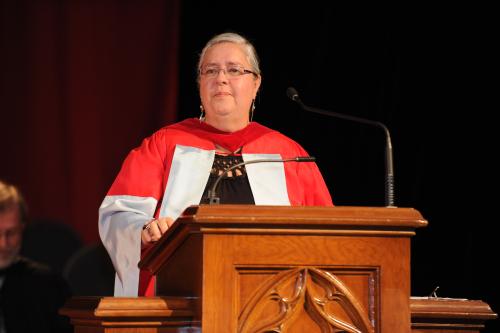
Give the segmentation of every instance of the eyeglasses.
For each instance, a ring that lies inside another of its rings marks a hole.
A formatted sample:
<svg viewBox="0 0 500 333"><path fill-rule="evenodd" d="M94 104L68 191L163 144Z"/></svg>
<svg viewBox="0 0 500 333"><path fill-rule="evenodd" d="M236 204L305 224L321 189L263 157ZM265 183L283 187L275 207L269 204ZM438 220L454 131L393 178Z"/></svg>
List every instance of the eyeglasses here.
<svg viewBox="0 0 500 333"><path fill-rule="evenodd" d="M252 74L256 76L258 75L254 72L246 69L241 66L233 65L230 66L224 69L216 66L209 66L205 68L200 69L199 74L204 76L208 78L214 78L218 76L220 71L223 71L226 76L231 77L237 77L248 74Z"/></svg>

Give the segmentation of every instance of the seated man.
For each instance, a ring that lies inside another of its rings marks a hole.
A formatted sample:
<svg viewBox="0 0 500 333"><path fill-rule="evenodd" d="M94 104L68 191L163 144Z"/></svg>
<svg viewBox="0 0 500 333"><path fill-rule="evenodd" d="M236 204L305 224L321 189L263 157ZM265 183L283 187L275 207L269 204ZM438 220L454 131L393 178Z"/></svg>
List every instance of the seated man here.
<svg viewBox="0 0 500 333"><path fill-rule="evenodd" d="M68 283L59 275L51 271L49 267L19 256L22 240L22 236L27 218L27 212L25 203L18 189L14 186L0 181L0 333L29 332L73 332L68 318L57 313L71 295ZM57 246L57 244L47 244L47 246Z"/></svg>

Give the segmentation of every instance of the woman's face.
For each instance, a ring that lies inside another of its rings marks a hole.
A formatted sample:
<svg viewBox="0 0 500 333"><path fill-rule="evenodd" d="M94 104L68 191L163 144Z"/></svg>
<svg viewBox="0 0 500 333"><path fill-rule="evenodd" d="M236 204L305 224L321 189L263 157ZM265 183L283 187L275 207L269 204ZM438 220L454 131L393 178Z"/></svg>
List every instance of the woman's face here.
<svg viewBox="0 0 500 333"><path fill-rule="evenodd" d="M261 82L261 78L249 73L233 76L228 73L228 69L243 69L253 71L243 50L239 45L234 43L225 42L214 45L206 51L201 67L200 81L199 79L200 98L206 114L205 119L207 123L220 130L229 132L233 132L243 128L249 123L249 113L253 99L255 98ZM204 74L207 69L216 75L210 75Z"/></svg>

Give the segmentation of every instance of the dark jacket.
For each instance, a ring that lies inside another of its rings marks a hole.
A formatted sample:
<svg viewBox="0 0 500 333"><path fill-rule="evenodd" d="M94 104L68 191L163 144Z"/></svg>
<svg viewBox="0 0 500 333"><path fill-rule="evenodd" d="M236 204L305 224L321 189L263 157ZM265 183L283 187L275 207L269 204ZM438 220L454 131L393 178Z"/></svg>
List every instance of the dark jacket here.
<svg viewBox="0 0 500 333"><path fill-rule="evenodd" d="M68 318L58 314L59 310L71 296L70 287L63 277L51 271L49 267L22 257L21 259L1 272L5 278L3 284L0 288L0 309L3 313L5 327L7 333L30 332L64 333L73 331Z"/></svg>

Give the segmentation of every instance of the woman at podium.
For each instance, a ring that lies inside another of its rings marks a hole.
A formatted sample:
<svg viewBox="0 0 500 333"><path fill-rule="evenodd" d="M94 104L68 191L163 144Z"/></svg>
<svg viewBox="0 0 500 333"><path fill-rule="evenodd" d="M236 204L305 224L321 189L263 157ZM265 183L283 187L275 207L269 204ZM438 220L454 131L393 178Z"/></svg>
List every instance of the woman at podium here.
<svg viewBox="0 0 500 333"><path fill-rule="evenodd" d="M307 152L294 140L254 121L255 101L262 79L258 58L254 46L242 36L234 33L223 33L212 38L204 47L199 58L197 79L201 104L199 118L191 118L162 128L144 140L140 146L129 153L99 209L99 228L100 236L112 259L116 271L115 296L132 296L152 294L151 279L137 267L142 251L158 240L188 206L207 203L216 197L221 204L332 206L332 199L317 165L307 157Z"/></svg>

